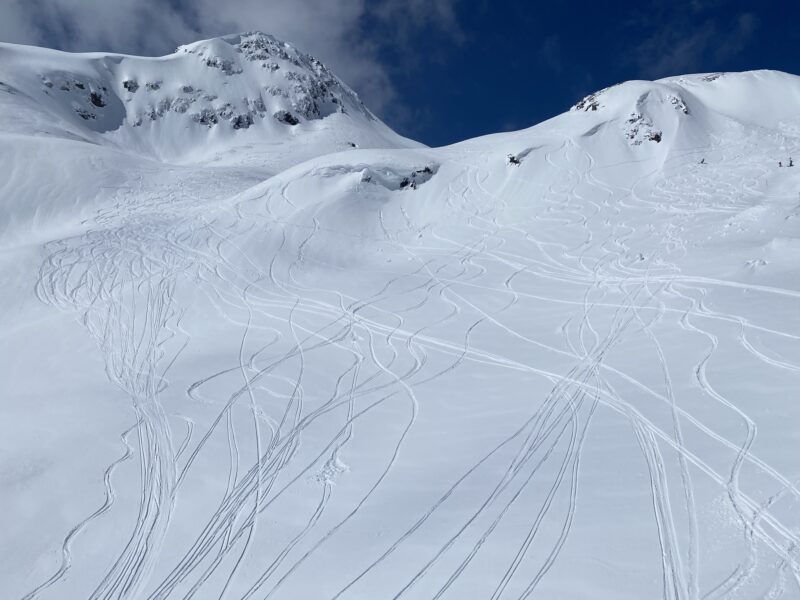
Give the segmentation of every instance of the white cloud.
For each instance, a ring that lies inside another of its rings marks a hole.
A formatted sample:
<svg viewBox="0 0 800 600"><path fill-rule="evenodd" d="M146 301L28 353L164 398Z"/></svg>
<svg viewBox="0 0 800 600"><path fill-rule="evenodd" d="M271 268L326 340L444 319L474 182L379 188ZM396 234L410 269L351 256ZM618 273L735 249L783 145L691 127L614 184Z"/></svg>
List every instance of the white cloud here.
<svg viewBox="0 0 800 600"><path fill-rule="evenodd" d="M629 23L629 28L645 35L645 39L637 45L633 61L637 63L643 76L655 78L686 73L725 65L727 60L740 54L752 40L758 25L756 17L751 13L736 13L732 11L711 11L725 4L725 0L679 0L671 4L655 3L652 11L643 13Z"/></svg>
<svg viewBox="0 0 800 600"><path fill-rule="evenodd" d="M0 0L0 41L52 46L71 51L108 51L152 55L168 54L178 45L201 39L240 31L261 30L272 34L321 59L356 90L373 110L383 113L397 97L387 68L378 57L379 49L388 44L405 44L412 32L421 28L435 28L455 39L462 36L454 8L456 0L227 0ZM367 23L377 24L381 32L368 30Z"/></svg>
<svg viewBox="0 0 800 600"><path fill-rule="evenodd" d="M0 40L9 42L20 43L36 43L38 40L38 33L28 13L25 0L0 0Z"/></svg>

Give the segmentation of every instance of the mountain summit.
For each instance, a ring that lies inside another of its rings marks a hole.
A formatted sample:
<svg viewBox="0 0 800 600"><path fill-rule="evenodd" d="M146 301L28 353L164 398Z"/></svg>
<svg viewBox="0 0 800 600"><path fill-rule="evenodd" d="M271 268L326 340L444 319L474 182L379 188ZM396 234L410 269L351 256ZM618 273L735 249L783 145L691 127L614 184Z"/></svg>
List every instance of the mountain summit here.
<svg viewBox="0 0 800 600"><path fill-rule="evenodd" d="M74 54L0 43L0 101L3 105L0 128L31 133L32 120L43 134L76 137L166 160L182 162L207 161L225 149L260 143L285 143L304 136L320 153L349 148L415 145L395 134L369 111L354 92L317 59L265 33L251 32L201 41L179 47L175 53L158 59L103 53Z"/></svg>

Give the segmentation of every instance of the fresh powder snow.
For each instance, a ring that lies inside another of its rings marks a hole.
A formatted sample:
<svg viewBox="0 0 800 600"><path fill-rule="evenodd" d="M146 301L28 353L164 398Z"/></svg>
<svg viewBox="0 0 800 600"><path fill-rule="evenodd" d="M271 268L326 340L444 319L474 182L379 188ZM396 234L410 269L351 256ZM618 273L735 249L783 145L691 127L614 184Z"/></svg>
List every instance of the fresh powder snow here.
<svg viewBox="0 0 800 600"><path fill-rule="evenodd" d="M704 74L624 83L587 96L566 113L526 130L492 135L432 150L387 128L323 63L268 35L250 33L197 42L161 58L63 52L0 43L0 532L0 597L32 599L507 599L800 599L800 167L788 166L800 158L800 77L773 71Z"/></svg>

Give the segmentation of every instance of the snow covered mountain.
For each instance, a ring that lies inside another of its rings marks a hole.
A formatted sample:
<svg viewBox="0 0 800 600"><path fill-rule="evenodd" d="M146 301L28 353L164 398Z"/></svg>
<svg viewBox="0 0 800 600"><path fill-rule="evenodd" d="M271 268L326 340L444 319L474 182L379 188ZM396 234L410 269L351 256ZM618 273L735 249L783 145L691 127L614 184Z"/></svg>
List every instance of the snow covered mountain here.
<svg viewBox="0 0 800 600"><path fill-rule="evenodd" d="M234 176L244 187L309 158L351 148L420 147L417 143L396 134L365 108L355 93L329 71L321 62L264 33L250 33L203 41L181 47L176 53L159 59L107 54L71 54L45 49L0 43L0 157L5 163L37 164L37 171L13 168L18 177L31 176L29 181L4 182L12 187L1 190L10 199L0 210L0 232L20 240L51 236L39 228L53 222L65 227L84 220L112 198L107 192L97 197L98 180L119 188L123 180L157 182L163 161L184 169L181 179L198 182L232 173L214 175L213 167L239 167ZM59 194L42 184L41 172L68 172L58 178Z"/></svg>
<svg viewBox="0 0 800 600"><path fill-rule="evenodd" d="M174 55L152 58L106 54L72 54L0 43L0 79L4 93L2 130L84 140L169 161L182 163L205 161L231 149L258 143L285 144L299 137L324 147L324 152L359 146L395 147L414 144L399 137L366 109L355 93L316 59L264 33L249 33L202 41L180 47Z"/></svg>
<svg viewBox="0 0 800 600"><path fill-rule="evenodd" d="M355 94L320 63L265 34L245 34L192 44L165 58L67 54L5 44L0 46L0 330L4 352L0 382L0 596L12 598L800 598L800 462L798 456L800 370L800 170L787 165L800 155L800 77L771 71L698 75L625 83L587 96L567 112L535 127L431 149L396 135L362 106Z"/></svg>

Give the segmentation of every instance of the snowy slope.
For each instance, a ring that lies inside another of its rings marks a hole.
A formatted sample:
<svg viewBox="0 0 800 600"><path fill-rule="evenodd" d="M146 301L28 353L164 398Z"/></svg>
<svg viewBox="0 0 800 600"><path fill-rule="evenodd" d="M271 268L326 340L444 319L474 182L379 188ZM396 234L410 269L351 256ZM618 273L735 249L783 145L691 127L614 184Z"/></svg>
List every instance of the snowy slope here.
<svg viewBox="0 0 800 600"><path fill-rule="evenodd" d="M317 60L264 33L249 33L198 42L179 48L175 54L158 58L103 54L71 54L45 49L0 43L0 157L15 177L1 190L7 200L0 209L0 245L51 238L50 227L65 226L72 229L134 185L175 185L160 182L163 162L169 162L182 180L204 184L192 186L202 190L210 185L216 195L215 178L228 176L214 169L235 167L240 188L315 156L352 148L417 147L421 145L397 135L365 108L355 93ZM41 179L42 171L62 173L52 179L55 190ZM37 169L21 168L36 163Z"/></svg>
<svg viewBox="0 0 800 600"><path fill-rule="evenodd" d="M0 318L4 352L0 425L0 529L0 590L9 598L799 598L800 501L798 447L800 360L800 169L777 167L800 152L800 77L775 72L699 75L627 83L593 94L562 115L529 129L430 150L393 135L343 87L331 86L345 112L323 110L293 127L270 116L280 109L300 114L297 101L282 96L243 132L224 119L209 129L186 113L170 112L136 126L147 95L124 101L124 80L151 81L208 89L222 76L247 97L281 70L244 62L243 38L283 47L266 35L202 41L163 59L60 54L5 45L2 52L28 56L0 78L14 93L0 92L4 148ZM42 92L40 74L75 73L119 99L121 126L109 128ZM354 139L363 148L347 149L332 141Z"/></svg>

